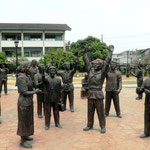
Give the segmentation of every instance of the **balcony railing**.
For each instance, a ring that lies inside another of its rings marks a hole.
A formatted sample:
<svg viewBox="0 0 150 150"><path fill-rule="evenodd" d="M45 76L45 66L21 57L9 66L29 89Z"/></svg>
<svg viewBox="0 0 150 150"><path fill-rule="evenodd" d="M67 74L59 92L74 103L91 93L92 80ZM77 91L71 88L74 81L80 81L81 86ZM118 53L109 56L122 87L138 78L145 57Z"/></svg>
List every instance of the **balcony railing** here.
<svg viewBox="0 0 150 150"><path fill-rule="evenodd" d="M43 41L38 40L36 41L32 40L34 41L28 40L27 42L25 39L22 44L22 42L23 41L19 41L19 43L18 47L22 47L22 45L23 43L23 47L44 47L42 46L49 47L63 47L64 46L64 42L62 41L44 41L44 45L43 46ZM1 41L1 46L4 47L15 47L14 42L15 41Z"/></svg>

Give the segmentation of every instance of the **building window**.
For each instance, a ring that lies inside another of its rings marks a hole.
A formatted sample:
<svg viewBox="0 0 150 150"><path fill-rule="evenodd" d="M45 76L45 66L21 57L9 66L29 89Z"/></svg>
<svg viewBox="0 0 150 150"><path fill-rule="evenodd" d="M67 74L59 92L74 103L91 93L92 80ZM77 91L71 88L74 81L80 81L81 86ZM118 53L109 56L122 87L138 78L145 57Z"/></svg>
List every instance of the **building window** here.
<svg viewBox="0 0 150 150"><path fill-rule="evenodd" d="M41 57L41 51L31 51L31 57Z"/></svg>
<svg viewBox="0 0 150 150"><path fill-rule="evenodd" d="M11 41L17 40L21 40L21 33L2 33L2 40Z"/></svg>
<svg viewBox="0 0 150 150"><path fill-rule="evenodd" d="M25 51L24 53L24 57L30 57L30 52L29 51Z"/></svg>
<svg viewBox="0 0 150 150"><path fill-rule="evenodd" d="M38 41L41 41L42 39L42 33L24 33L24 40Z"/></svg>
<svg viewBox="0 0 150 150"><path fill-rule="evenodd" d="M62 41L62 35L56 35L56 38L55 36L56 41Z"/></svg>
<svg viewBox="0 0 150 150"><path fill-rule="evenodd" d="M62 41L62 34L45 34L45 40L56 41Z"/></svg>
<svg viewBox="0 0 150 150"><path fill-rule="evenodd" d="M41 57L43 53L42 52L42 48L38 47L38 48L27 47L29 48L25 47L24 50L24 56L27 57Z"/></svg>
<svg viewBox="0 0 150 150"><path fill-rule="evenodd" d="M2 52L4 52L5 53L7 57L15 57L16 55L16 49L14 48L4 47L6 48L2 48ZM18 53L18 56L21 56L21 48L18 48L18 52L17 50Z"/></svg>

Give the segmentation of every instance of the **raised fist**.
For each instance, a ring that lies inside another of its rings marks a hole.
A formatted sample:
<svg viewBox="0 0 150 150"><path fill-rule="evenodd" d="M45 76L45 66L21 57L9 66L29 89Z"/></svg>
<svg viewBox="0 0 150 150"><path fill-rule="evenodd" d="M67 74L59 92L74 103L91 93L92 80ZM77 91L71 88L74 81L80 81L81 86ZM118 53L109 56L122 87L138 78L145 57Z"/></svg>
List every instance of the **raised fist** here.
<svg viewBox="0 0 150 150"><path fill-rule="evenodd" d="M114 46L113 45L109 45L109 51L113 52L114 50Z"/></svg>

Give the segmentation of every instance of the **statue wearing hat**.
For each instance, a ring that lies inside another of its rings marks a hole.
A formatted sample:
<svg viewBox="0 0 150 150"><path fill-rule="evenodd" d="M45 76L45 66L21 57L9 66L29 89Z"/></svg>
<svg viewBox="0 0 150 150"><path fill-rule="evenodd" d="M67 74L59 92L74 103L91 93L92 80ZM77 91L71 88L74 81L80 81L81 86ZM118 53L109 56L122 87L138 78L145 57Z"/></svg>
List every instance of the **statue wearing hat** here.
<svg viewBox="0 0 150 150"><path fill-rule="evenodd" d="M10 69L6 68L6 64L4 62L2 65L1 63L0 74L0 96L1 98L2 86L3 84L4 86L4 90L6 96L7 94L7 82L8 78L7 75L9 71L9 70Z"/></svg>
<svg viewBox="0 0 150 150"><path fill-rule="evenodd" d="M109 112L111 104L111 100L113 99L114 106L116 111L117 117L121 118L120 108L119 101L119 94L122 88L122 79L121 74L120 72L116 70L117 64L115 62L111 62L109 71L106 76L106 89L105 87L106 93L105 108L105 115L108 116L109 114Z"/></svg>
<svg viewBox="0 0 150 150"><path fill-rule="evenodd" d="M109 51L109 56L107 57L105 65L103 62L97 61L94 62L92 66L87 55L86 49L84 47L83 52L83 57L86 67L88 75L88 96L87 94L88 102L88 122L86 127L82 129L85 131L87 131L93 128L94 120L94 115L95 109L96 109L100 126L101 130L101 133L105 133L106 132L105 123L104 104L103 106L104 95L102 90L103 86L104 80L107 74L109 69L109 65L111 61L112 55L114 48L113 44L109 46L110 53Z"/></svg>

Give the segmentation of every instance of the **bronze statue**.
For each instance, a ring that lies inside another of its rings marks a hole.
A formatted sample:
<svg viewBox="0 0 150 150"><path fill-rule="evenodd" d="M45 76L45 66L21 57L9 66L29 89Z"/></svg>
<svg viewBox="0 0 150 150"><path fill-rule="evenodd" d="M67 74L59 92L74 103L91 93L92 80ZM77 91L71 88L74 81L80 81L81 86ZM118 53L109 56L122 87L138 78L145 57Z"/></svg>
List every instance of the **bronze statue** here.
<svg viewBox="0 0 150 150"><path fill-rule="evenodd" d="M142 66L144 66L140 63L139 62L137 73L135 73L131 72L133 76L135 76L137 79L137 84L136 93L138 94L138 98L137 96L136 100L141 100L143 96L143 95L140 90L141 87L143 83L143 75Z"/></svg>
<svg viewBox="0 0 150 150"><path fill-rule="evenodd" d="M45 130L48 130L50 126L51 112L52 107L53 109L54 118L55 122L55 126L59 128L62 128L59 121L60 120L59 115L58 103L60 103L61 93L61 80L57 77L56 76L56 67L52 66L49 67L49 71L50 75L48 76L44 76L43 74L43 83L44 83L46 88L44 89L46 89L45 94Z"/></svg>
<svg viewBox="0 0 150 150"><path fill-rule="evenodd" d="M20 145L23 147L28 148L32 148L32 144L31 146L27 141L29 140L33 140L34 139L28 136L30 136L34 134L34 126L33 109L33 94L35 94L41 92L39 89L33 90L33 86L32 81L29 75L30 74L29 69L29 63L27 62L22 62L20 65L20 67L17 79L17 84L19 96L18 101L18 126L17 135L21 136L21 140Z"/></svg>
<svg viewBox="0 0 150 150"><path fill-rule="evenodd" d="M115 62L111 62L110 69L107 75L106 76L106 93L105 108L105 115L108 116L109 114L109 112L111 104L111 99L113 99L114 106L116 111L117 117L121 118L122 117L120 113L119 97L119 94L122 88L122 79L121 74L120 72L116 70L116 64Z"/></svg>
<svg viewBox="0 0 150 150"><path fill-rule="evenodd" d="M145 79L141 88L142 93L143 92L145 92L146 96L145 94L145 107L144 122L144 134L139 137L144 138L145 138L150 136L150 77L146 79Z"/></svg>
<svg viewBox="0 0 150 150"><path fill-rule="evenodd" d="M37 62L34 58L31 63L30 71L30 75L33 83L33 88L34 86L34 76L38 71Z"/></svg>
<svg viewBox="0 0 150 150"><path fill-rule="evenodd" d="M129 79L131 69L130 64L127 64L126 69L126 77L128 77Z"/></svg>
<svg viewBox="0 0 150 150"><path fill-rule="evenodd" d="M88 120L87 127L83 128L84 131L87 131L93 128L94 118L94 113L96 108L99 122L101 129L101 133L105 133L106 132L105 123L105 118L103 101L104 97L102 89L104 81L105 78L108 72L110 61L111 63L112 53L114 49L114 47L115 46L111 45L109 47L110 53L109 51L109 56L107 57L106 62L105 64L99 61L95 61L93 64L93 66L91 66L91 64L87 55L85 47L83 50L83 57L86 67L88 74L88 110Z"/></svg>
<svg viewBox="0 0 150 150"><path fill-rule="evenodd" d="M147 67L148 76L150 77L150 64L148 64Z"/></svg>
<svg viewBox="0 0 150 150"><path fill-rule="evenodd" d="M88 88L88 75L86 73L85 76L82 80L82 84L81 93L81 98L83 99L85 99L83 98L87 96Z"/></svg>
<svg viewBox="0 0 150 150"><path fill-rule="evenodd" d="M61 76L63 84L62 89L62 100L66 111L66 108L67 94L69 99L70 111L73 112L74 112L74 87L72 81L73 83L73 77L76 71L77 64L78 62L75 63L75 65L74 69L70 70L70 64L69 62L65 62L64 65L64 69L65 67L64 71L60 71L56 73L58 74L56 75Z"/></svg>
<svg viewBox="0 0 150 150"><path fill-rule="evenodd" d="M4 90L6 96L7 94L7 82L8 78L7 75L9 71L9 69L5 67L7 66L3 63L2 65L1 63L0 74L0 96L1 98L2 86L3 84L4 86Z"/></svg>
<svg viewBox="0 0 150 150"><path fill-rule="evenodd" d="M34 84L35 88L38 88L42 91L46 90L45 89L44 85L42 81L42 77L44 73L45 76L46 74L44 71L44 65L43 64L39 64L38 67L39 72L37 72L34 76ZM43 118L42 113L42 105L43 107L43 114L45 114L45 106L44 97L44 93L37 93L37 110L38 118Z"/></svg>

